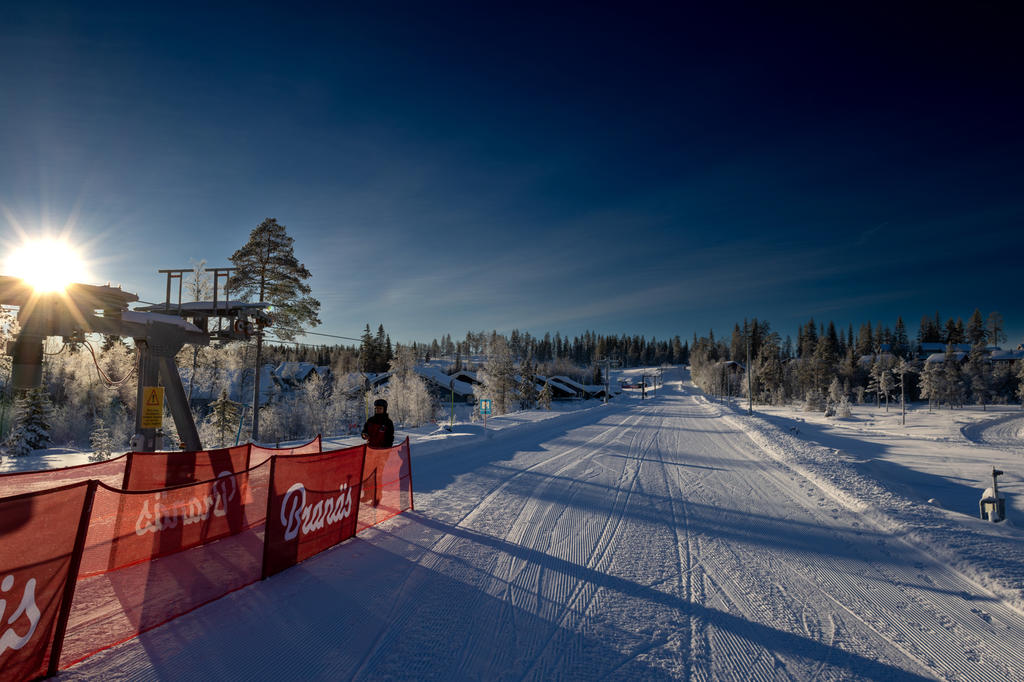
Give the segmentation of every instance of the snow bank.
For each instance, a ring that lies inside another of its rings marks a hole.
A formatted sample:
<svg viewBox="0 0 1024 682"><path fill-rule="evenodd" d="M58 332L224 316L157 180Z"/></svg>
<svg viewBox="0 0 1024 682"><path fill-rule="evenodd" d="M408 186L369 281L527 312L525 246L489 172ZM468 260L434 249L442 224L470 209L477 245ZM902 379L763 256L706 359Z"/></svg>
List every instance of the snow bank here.
<svg viewBox="0 0 1024 682"><path fill-rule="evenodd" d="M757 414L747 415L745 409L735 404L713 402L703 397L708 407L743 431L772 458L813 481L838 502L858 512L884 530L930 552L985 588L1019 608L1024 609L1024 540L1011 519L998 525L910 498L906 491L913 488L913 473L900 481L904 491L895 491L891 481L879 481L869 459L851 457L838 450L810 440L806 427L801 431L802 420L791 419L791 431L783 420L773 421Z"/></svg>

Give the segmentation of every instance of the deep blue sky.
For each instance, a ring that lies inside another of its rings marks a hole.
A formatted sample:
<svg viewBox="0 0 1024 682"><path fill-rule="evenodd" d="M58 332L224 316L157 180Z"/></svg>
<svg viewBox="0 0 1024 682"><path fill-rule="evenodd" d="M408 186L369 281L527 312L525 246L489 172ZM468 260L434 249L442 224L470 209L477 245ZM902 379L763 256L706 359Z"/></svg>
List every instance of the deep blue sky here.
<svg viewBox="0 0 1024 682"><path fill-rule="evenodd" d="M659 337L727 332L746 316L769 320L784 336L808 319L894 324L900 314L914 333L921 315L968 318L975 308L1003 313L1012 345L1024 341L1020 262L1024 237L1024 98L1020 18L993 5L958 10L930 7L760 10L629 4L611 8L476 4L388 3L209 8L200 5L113 5L27 3L0 12L0 239L9 244L17 226L30 232L70 228L91 258L96 283L110 281L153 302L165 296L159 268L188 267L192 258L221 266L261 220L272 215L287 227L322 305L322 332L353 336L382 322L395 341L423 340L473 330L625 333Z"/></svg>

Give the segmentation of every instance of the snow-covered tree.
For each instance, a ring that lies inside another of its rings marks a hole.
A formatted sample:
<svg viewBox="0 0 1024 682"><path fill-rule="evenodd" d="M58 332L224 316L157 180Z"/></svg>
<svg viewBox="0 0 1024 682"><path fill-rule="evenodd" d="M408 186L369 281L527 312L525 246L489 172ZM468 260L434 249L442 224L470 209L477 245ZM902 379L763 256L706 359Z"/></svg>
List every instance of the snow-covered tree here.
<svg viewBox="0 0 1024 682"><path fill-rule="evenodd" d="M521 378L519 384L520 404L523 409L533 409L536 405L538 398L538 392L536 388L536 372L532 356L528 355L525 361L521 364L520 369Z"/></svg>
<svg viewBox="0 0 1024 682"><path fill-rule="evenodd" d="M300 403L303 409L302 420L306 426L310 438L318 434L326 436L337 432L340 421L338 404L334 397L333 387L331 382L314 371L302 385L299 391Z"/></svg>
<svg viewBox="0 0 1024 682"><path fill-rule="evenodd" d="M212 287L211 276L206 270L207 261L203 259L198 261L192 260L192 270L185 279L184 284L185 295L188 301L207 301L212 299Z"/></svg>
<svg viewBox="0 0 1024 682"><path fill-rule="evenodd" d="M90 437L90 445L93 451L88 458L90 462L97 462L109 460L112 454L114 448L113 443L113 436L110 429L106 424L102 417L97 417L94 422L93 428Z"/></svg>
<svg viewBox="0 0 1024 682"><path fill-rule="evenodd" d="M959 361L953 349L952 342L948 345L943 365L943 396L950 408L962 406L964 401L965 386Z"/></svg>
<svg viewBox="0 0 1024 682"><path fill-rule="evenodd" d="M544 386L538 396L538 405L546 410L551 410L551 403L553 399L553 390L549 382L545 382Z"/></svg>
<svg viewBox="0 0 1024 682"><path fill-rule="evenodd" d="M226 447L234 444L237 432L240 410L239 405L228 398L227 390L223 390L219 398L210 405L211 413L201 427L201 438L206 448L213 448Z"/></svg>
<svg viewBox="0 0 1024 682"><path fill-rule="evenodd" d="M427 388L424 380L415 372L416 364L415 352L412 347L396 344L389 367L392 374L385 392L388 403L388 412L395 423L410 427L420 426L434 418L435 402Z"/></svg>
<svg viewBox="0 0 1024 682"><path fill-rule="evenodd" d="M1024 409L1024 361L1017 361L1018 367L1017 377L1020 381L1017 392L1017 396L1021 402L1022 409Z"/></svg>
<svg viewBox="0 0 1024 682"><path fill-rule="evenodd" d="M890 396L896 385L891 366L891 362L882 361L878 363L879 367L878 374L878 389L884 398L886 412L888 412Z"/></svg>
<svg viewBox="0 0 1024 682"><path fill-rule="evenodd" d="M823 394L813 389L812 389L807 392L804 402L804 411L811 412L824 412L826 408L825 399Z"/></svg>
<svg viewBox="0 0 1024 682"><path fill-rule="evenodd" d="M299 437L296 428L297 421L295 415L297 407L294 397L286 397L270 403L261 407L261 442L277 443Z"/></svg>
<svg viewBox="0 0 1024 682"><path fill-rule="evenodd" d="M838 377L834 377L829 385L828 396L829 401L835 405L837 405L847 397L843 389Z"/></svg>
<svg viewBox="0 0 1024 682"><path fill-rule="evenodd" d="M866 392L874 395L876 399L876 407L880 406L880 388L877 375L874 371L874 364L872 367L872 372L869 374L867 386L865 388Z"/></svg>
<svg viewBox="0 0 1024 682"><path fill-rule="evenodd" d="M991 400L991 392L993 384L992 370L987 358L987 354L982 343L976 343L971 350L966 367L965 380L969 385L974 402L983 406L983 410L987 410L987 405ZM976 310L978 318L980 325L980 313Z"/></svg>
<svg viewBox="0 0 1024 682"><path fill-rule="evenodd" d="M774 332L766 336L753 363L754 391L755 400L770 402L774 403L782 394L782 389L784 374L781 358L778 334Z"/></svg>
<svg viewBox="0 0 1024 682"><path fill-rule="evenodd" d="M423 379L414 373L394 376L389 380L386 395L389 403L388 411L394 423L409 427L416 427L428 422L434 417L435 409L435 401L429 392Z"/></svg>
<svg viewBox="0 0 1024 682"><path fill-rule="evenodd" d="M515 369L509 348L503 337L497 336L491 343L488 363L478 372L478 378L482 383L481 397L491 399L493 414L497 415L504 414L512 410L518 400L515 377Z"/></svg>
<svg viewBox="0 0 1024 682"><path fill-rule="evenodd" d="M920 391L921 397L929 399L929 410L942 400L944 379L941 367L938 363L926 363L921 374Z"/></svg>
<svg viewBox="0 0 1024 682"><path fill-rule="evenodd" d="M906 414L906 391L907 375L919 373L914 365L905 358L900 358L896 366L893 371L895 377L900 391L900 400L902 416L902 423L905 424Z"/></svg>
<svg viewBox="0 0 1024 682"><path fill-rule="evenodd" d="M51 428L52 407L48 394L41 387L25 391L18 397L13 427L8 436L6 443L8 452L13 456L23 456L31 454L35 450L50 446L51 440L50 432Z"/></svg>

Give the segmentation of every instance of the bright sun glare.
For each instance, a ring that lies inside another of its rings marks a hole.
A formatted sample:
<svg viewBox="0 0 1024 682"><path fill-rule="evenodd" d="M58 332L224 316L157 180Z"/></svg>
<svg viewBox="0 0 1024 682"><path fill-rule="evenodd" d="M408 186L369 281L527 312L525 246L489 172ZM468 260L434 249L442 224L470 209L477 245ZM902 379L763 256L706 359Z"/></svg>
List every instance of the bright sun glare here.
<svg viewBox="0 0 1024 682"><path fill-rule="evenodd" d="M80 255L67 242L54 239L40 239L24 243L8 256L6 263L6 274L21 278L40 292L52 292L63 291L68 284L84 280L87 276L85 265Z"/></svg>

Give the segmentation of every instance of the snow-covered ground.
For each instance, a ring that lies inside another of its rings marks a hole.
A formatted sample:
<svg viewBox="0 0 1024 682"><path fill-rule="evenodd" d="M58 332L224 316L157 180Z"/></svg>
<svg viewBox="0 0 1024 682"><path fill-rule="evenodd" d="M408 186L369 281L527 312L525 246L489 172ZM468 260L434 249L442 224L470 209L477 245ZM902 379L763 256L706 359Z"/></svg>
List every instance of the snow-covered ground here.
<svg viewBox="0 0 1024 682"><path fill-rule="evenodd" d="M666 386L645 402L632 390L609 405L583 402L564 412L531 412L499 417L482 424L422 427L411 434L416 509L262 583L257 583L78 664L60 676L69 679L323 679L372 678L457 679L1024 679L1024 564L1021 439L1024 417L1018 408L941 410L914 407L903 427L897 407L856 406L848 421L779 408L713 402L693 388L683 370L666 370ZM994 466L1003 470L1009 522L994 525L977 519L978 500Z"/></svg>

